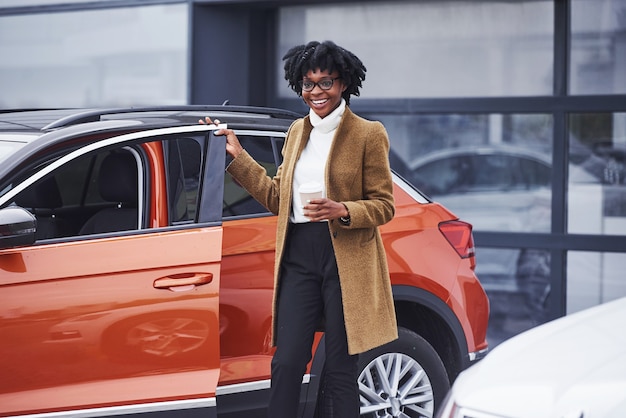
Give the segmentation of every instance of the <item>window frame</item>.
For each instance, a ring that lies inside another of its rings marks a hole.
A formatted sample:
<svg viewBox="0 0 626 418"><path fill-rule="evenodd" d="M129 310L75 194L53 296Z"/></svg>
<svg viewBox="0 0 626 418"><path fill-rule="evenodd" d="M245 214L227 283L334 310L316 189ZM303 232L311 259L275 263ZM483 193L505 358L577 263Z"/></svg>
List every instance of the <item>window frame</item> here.
<svg viewBox="0 0 626 418"><path fill-rule="evenodd" d="M18 194L50 175L60 168L82 157L87 156L111 149L124 148L133 150L138 166L139 198L142 203L138 209L140 218L139 229L119 231L104 234L82 235L73 235L66 237L41 241L63 241L99 237L103 235L125 235L157 230L162 228L149 225L148 221L151 214L152 206L157 203L156 197L151 196L150 171L159 168L153 166L151 160L147 155L147 151L140 145L157 141L161 142L171 137L195 135L203 137L209 143L203 150L207 162L202 165L202 181L200 187L200 200L206 207L199 214L195 222L214 223L221 223L221 198L219 216L215 209L215 205L209 198L222 191L223 184L222 177L211 175L216 170L205 170L206 165L220 167L224 167L225 145L225 140L213 136L208 141L208 133L213 129L202 125L152 129L128 133L116 134L108 138L87 143L78 147L67 142L70 147L70 151L60 156L57 148L56 155L51 155L49 159L22 170L12 177L19 179L17 183L0 196L0 208L10 205ZM207 185L211 187L218 187L210 193L201 193ZM216 184L215 177L219 177L220 186ZM26 170L33 171L24 175Z"/></svg>

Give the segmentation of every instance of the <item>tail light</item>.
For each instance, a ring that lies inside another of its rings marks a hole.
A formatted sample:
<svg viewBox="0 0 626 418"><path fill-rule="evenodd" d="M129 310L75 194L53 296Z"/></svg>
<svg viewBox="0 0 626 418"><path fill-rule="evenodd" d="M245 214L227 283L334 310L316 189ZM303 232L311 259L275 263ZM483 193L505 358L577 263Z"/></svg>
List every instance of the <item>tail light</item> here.
<svg viewBox="0 0 626 418"><path fill-rule="evenodd" d="M474 244L472 232L472 225L466 222L455 220L457 221L447 221L439 224L439 229L448 242L452 245L461 258L466 258L473 257L475 254Z"/></svg>

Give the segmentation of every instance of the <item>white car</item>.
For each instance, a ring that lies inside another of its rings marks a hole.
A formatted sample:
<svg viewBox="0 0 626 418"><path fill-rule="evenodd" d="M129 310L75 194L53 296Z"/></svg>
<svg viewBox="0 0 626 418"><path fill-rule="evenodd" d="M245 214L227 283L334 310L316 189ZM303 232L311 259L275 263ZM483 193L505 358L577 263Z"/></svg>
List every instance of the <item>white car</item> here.
<svg viewBox="0 0 626 418"><path fill-rule="evenodd" d="M626 298L621 298L550 322L520 334L500 344L480 362L463 372L456 380L438 414L440 418L623 418L626 413L626 329L624 325L626 318Z"/></svg>

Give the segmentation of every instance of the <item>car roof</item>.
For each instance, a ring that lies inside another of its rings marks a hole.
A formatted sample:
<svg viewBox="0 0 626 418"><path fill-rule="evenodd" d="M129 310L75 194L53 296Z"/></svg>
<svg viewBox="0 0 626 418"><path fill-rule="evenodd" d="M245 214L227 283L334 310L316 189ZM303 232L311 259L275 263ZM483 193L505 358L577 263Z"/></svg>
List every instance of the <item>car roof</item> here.
<svg viewBox="0 0 626 418"><path fill-rule="evenodd" d="M198 120L210 116L213 120L219 119L221 123L228 123L228 128L253 131L286 132L293 121L303 115L286 110L263 107L222 105L218 106L202 105L185 105L183 106L163 106L115 108L69 109L21 109L0 111L0 140L7 143L14 142L25 144L12 154L15 158L4 161L0 168L0 178L15 169L23 156L33 155L77 137L103 133L125 132L194 125L198 125Z"/></svg>
<svg viewBox="0 0 626 418"><path fill-rule="evenodd" d="M460 156L493 155L506 155L520 158L533 160L541 163L547 166L551 166L551 159L549 154L543 153L526 148L502 144L500 145L490 145L464 146L440 150L431 152L412 161L408 164L410 169L414 170L423 166L431 162L450 158Z"/></svg>
<svg viewBox="0 0 626 418"><path fill-rule="evenodd" d="M276 129L285 130L295 119L303 115L286 110L263 107L223 105L219 106L203 105L185 105L183 106L121 107L113 108L65 109L44 109L4 110L0 112L0 132L34 132L39 131L43 133L85 123L112 120L133 120L151 128L179 126L199 123L198 119L208 116L216 118L234 128L243 128Z"/></svg>

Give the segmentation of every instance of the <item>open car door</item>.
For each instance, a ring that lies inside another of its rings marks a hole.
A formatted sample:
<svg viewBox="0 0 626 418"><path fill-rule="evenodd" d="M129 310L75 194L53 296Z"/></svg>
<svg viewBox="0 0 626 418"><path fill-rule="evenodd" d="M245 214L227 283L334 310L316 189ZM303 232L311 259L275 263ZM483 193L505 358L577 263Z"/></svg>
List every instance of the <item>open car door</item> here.
<svg viewBox="0 0 626 418"><path fill-rule="evenodd" d="M210 135L210 128L201 125L113 135L104 130L95 138L74 139L70 145L56 144L49 161L25 161L11 188L0 193L0 220L3 236L0 245L0 406L0 416L112 416L140 413L144 416L165 416L173 410L185 410L185 416L216 417L216 390L220 368L219 292L222 243L222 216L225 148L224 138ZM10 224L19 206L36 217L36 231ZM43 205L40 200L51 197L58 205Z"/></svg>

